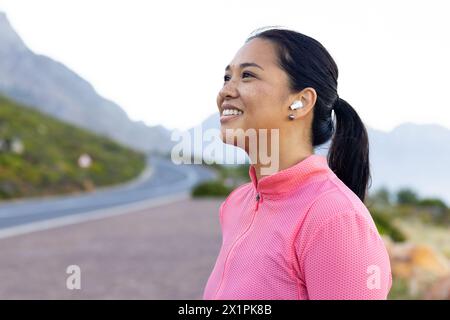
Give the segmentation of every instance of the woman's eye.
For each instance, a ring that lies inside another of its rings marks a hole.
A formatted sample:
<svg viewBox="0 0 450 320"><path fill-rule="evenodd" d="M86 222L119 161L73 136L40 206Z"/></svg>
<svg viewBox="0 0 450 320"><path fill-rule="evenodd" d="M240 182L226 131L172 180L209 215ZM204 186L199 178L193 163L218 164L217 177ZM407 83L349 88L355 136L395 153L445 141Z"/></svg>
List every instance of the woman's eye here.
<svg viewBox="0 0 450 320"><path fill-rule="evenodd" d="M247 72L245 72L242 74L243 76L248 75L252 77L253 75ZM231 78L227 75L224 76L224 81L227 81Z"/></svg>

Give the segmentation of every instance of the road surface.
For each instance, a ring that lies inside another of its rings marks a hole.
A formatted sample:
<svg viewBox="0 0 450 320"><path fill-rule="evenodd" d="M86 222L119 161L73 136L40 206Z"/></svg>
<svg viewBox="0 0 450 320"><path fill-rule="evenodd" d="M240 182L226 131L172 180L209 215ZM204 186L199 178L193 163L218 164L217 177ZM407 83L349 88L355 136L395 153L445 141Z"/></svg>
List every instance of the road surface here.
<svg viewBox="0 0 450 320"><path fill-rule="evenodd" d="M206 180L215 178L215 173L211 170L200 165L175 165L167 158L151 155L148 159L149 168L143 175L134 181L117 187L107 188L92 192L72 195L48 197L4 202L0 202L0 238L10 235L5 230L38 222L44 222L55 219L65 217L74 220L97 214L107 215L117 212L127 211L128 208L146 207L155 199L176 199L177 196L186 198L190 190L196 183Z"/></svg>

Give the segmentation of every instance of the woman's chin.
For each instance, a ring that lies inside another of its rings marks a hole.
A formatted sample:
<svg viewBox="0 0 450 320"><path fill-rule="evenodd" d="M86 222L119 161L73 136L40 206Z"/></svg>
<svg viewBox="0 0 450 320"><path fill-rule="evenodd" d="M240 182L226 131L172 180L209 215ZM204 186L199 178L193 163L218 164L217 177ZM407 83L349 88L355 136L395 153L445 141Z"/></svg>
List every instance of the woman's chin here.
<svg viewBox="0 0 450 320"><path fill-rule="evenodd" d="M229 127L221 126L220 135L220 137L223 143L233 146L241 148L245 150L245 144L248 143L248 137L246 137L244 129L240 128Z"/></svg>
<svg viewBox="0 0 450 320"><path fill-rule="evenodd" d="M240 132L244 132L242 128L229 125L221 125L220 132L221 137L225 144L226 139L229 139L229 141L233 141L236 137L240 135L239 131Z"/></svg>

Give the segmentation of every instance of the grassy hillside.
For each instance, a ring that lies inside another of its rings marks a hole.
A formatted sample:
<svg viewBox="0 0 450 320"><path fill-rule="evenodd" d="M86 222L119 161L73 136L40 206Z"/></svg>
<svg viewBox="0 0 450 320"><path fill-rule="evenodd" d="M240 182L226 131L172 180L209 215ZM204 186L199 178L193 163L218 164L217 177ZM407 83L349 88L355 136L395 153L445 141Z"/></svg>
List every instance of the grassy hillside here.
<svg viewBox="0 0 450 320"><path fill-rule="evenodd" d="M104 186L123 182L137 176L145 167L145 155L103 137L55 119L25 106L20 105L0 95L0 200L4 199L66 193L89 190L99 186ZM85 167L80 166L79 157L85 153L91 160L89 166Z"/></svg>

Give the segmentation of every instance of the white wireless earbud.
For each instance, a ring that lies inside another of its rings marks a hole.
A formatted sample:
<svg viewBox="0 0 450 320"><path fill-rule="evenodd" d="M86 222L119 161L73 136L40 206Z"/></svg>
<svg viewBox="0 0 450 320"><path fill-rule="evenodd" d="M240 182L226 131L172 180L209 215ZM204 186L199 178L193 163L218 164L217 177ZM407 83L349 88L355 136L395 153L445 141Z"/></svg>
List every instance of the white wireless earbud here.
<svg viewBox="0 0 450 320"><path fill-rule="evenodd" d="M303 108L303 104L302 101L298 100L295 100L297 101L293 101L295 102L291 104L290 108L291 110L295 110L301 108Z"/></svg>

